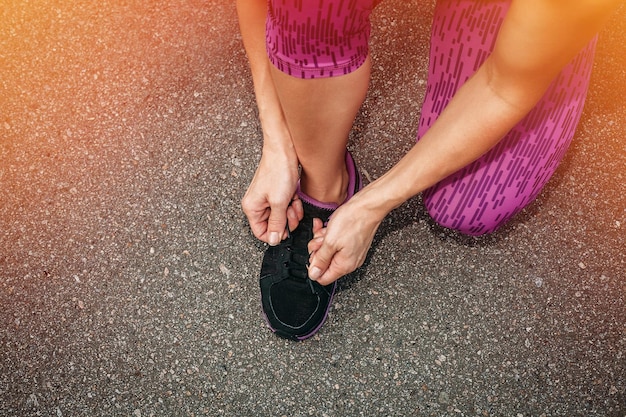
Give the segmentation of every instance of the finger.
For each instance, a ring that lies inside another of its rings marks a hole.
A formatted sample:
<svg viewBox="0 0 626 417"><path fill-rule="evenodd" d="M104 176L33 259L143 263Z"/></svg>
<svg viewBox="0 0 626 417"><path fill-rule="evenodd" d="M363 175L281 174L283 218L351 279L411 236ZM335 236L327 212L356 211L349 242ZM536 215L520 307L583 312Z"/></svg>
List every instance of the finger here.
<svg viewBox="0 0 626 417"><path fill-rule="evenodd" d="M287 212L286 207L273 206L270 210L269 217L267 223L267 233L268 239L267 243L272 246L275 246L279 244L285 232L287 221Z"/></svg>
<svg viewBox="0 0 626 417"><path fill-rule="evenodd" d="M265 242L267 241L267 236L266 232L267 232L266 222L254 223L250 222L250 228L253 234L256 238Z"/></svg>
<svg viewBox="0 0 626 417"><path fill-rule="evenodd" d="M314 236L312 240L308 244L308 251L310 255L310 260L312 259L315 252L320 248L323 243L324 237L328 229L323 227L323 224L321 220L317 218L313 218L313 230Z"/></svg>
<svg viewBox="0 0 626 417"><path fill-rule="evenodd" d="M295 212L296 216L298 219L298 221L301 221L304 216L304 209L302 201L300 199L297 194L295 194L292 201L291 206Z"/></svg>
<svg viewBox="0 0 626 417"><path fill-rule="evenodd" d="M288 227L290 231L295 230L298 226L303 217L303 210L302 203L298 197L294 195L294 198L290 204L287 209L287 217Z"/></svg>
<svg viewBox="0 0 626 417"><path fill-rule="evenodd" d="M241 208L247 218L252 232L255 237L266 242L267 238L266 234L267 230L267 220L269 216L269 207L261 203L261 204L254 198L250 195L249 190L241 200Z"/></svg>
<svg viewBox="0 0 626 417"><path fill-rule="evenodd" d="M267 238L267 219L269 215L269 209L261 212L260 213L246 214L252 232L255 237L266 242Z"/></svg>
<svg viewBox="0 0 626 417"><path fill-rule="evenodd" d="M322 237L320 246L315 248L311 257L308 272L310 279L316 281L322 277L327 271L336 252L330 245L325 242ZM314 246L316 246L316 241L317 243L319 238L312 241Z"/></svg>
<svg viewBox="0 0 626 417"><path fill-rule="evenodd" d="M313 221L313 233L317 238L317 236L324 228L322 220L318 218L314 218Z"/></svg>
<svg viewBox="0 0 626 417"><path fill-rule="evenodd" d="M313 258L313 256L319 249L322 246L324 238L323 236L319 236L314 238L308 243L308 252L310 255L310 262Z"/></svg>
<svg viewBox="0 0 626 417"><path fill-rule="evenodd" d="M341 268L334 259L328 262L319 257L319 250L313 254L313 259L309 267L309 275L311 279L322 285L328 285L350 272ZM325 269L323 265L328 265Z"/></svg>
<svg viewBox="0 0 626 417"><path fill-rule="evenodd" d="M348 274L350 272L336 267L332 262L329 267L324 273L317 281L321 285L325 286L330 284L336 281L340 278Z"/></svg>

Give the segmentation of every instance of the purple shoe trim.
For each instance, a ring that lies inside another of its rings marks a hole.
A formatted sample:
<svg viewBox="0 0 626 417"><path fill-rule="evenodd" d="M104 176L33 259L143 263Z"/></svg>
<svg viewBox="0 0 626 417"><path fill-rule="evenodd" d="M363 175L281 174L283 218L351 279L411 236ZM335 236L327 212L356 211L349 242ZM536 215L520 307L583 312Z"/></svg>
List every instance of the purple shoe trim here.
<svg viewBox="0 0 626 417"><path fill-rule="evenodd" d="M349 151L346 151L346 165L349 177L348 191L346 201L353 197L355 193L359 191L362 187L362 182L360 176L360 174L357 169L356 164L353 159Z"/></svg>
<svg viewBox="0 0 626 417"><path fill-rule="evenodd" d="M319 201L307 195L301 191L298 182L297 194L301 200L309 204L322 209L331 211L335 211L339 206L338 204L334 203L327 203Z"/></svg>

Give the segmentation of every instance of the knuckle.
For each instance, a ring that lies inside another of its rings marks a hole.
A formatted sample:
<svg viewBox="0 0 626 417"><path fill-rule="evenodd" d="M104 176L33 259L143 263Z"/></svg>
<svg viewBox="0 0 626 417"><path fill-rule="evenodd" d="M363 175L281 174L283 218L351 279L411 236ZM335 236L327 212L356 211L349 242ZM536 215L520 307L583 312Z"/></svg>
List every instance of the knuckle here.
<svg viewBox="0 0 626 417"><path fill-rule="evenodd" d="M285 227L285 220L277 217L270 217L268 220L268 225L269 223L270 227Z"/></svg>
<svg viewBox="0 0 626 417"><path fill-rule="evenodd" d="M246 213L250 212L252 208L252 204L249 197L248 196L244 196L241 201L241 206L242 210Z"/></svg>

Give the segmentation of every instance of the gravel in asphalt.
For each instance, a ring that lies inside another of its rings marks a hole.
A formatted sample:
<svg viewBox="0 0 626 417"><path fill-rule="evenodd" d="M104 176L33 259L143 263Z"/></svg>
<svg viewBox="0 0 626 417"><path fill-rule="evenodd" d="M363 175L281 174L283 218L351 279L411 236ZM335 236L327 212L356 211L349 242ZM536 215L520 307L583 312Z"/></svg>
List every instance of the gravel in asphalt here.
<svg viewBox="0 0 626 417"><path fill-rule="evenodd" d="M590 416L626 417L626 141L626 7L621 7L601 34L588 101L574 143L560 168L538 199L499 232L483 238L463 237L433 224L417 197L389 215L380 228L365 266L342 281L326 326L308 342L292 343L275 337L265 327L260 310L258 274L264 247L251 236L239 204L260 157L261 138L250 77L232 2L216 0L132 1L15 0L1 5L0 24L0 415L5 416ZM348 144L367 179L380 177L414 142L425 83L431 3L385 1L374 14L372 86Z"/></svg>

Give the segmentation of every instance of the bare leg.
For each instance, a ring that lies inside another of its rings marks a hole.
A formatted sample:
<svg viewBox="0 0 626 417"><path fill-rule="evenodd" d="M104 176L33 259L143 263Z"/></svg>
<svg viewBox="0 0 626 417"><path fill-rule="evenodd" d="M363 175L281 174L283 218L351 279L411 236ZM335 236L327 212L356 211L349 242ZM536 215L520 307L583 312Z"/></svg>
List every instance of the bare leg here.
<svg viewBox="0 0 626 417"><path fill-rule="evenodd" d="M347 75L327 78L309 79L295 78L272 67L272 76L302 169L301 178L301 188L303 192L318 201L341 204L346 198L348 176L345 164L345 152L349 134L358 111L365 97L369 83L371 63L369 57L361 67Z"/></svg>

